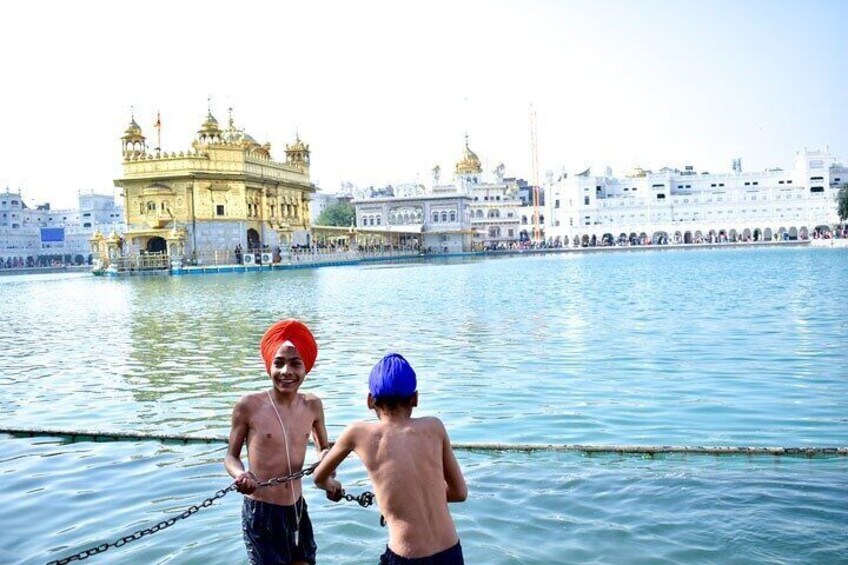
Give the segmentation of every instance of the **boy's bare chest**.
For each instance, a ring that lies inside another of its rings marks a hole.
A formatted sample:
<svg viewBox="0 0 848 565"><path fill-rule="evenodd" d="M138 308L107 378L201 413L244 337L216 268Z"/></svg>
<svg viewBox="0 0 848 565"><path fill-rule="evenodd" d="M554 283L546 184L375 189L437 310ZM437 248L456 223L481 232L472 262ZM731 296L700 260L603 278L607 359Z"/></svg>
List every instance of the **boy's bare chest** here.
<svg viewBox="0 0 848 565"><path fill-rule="evenodd" d="M288 441L290 447L297 445L305 445L308 440L312 427L312 419L311 414L308 410L300 409L289 411L280 411L279 417L269 405L268 408L261 410L252 418L251 425L250 442L254 448L261 447L284 447L284 441Z"/></svg>

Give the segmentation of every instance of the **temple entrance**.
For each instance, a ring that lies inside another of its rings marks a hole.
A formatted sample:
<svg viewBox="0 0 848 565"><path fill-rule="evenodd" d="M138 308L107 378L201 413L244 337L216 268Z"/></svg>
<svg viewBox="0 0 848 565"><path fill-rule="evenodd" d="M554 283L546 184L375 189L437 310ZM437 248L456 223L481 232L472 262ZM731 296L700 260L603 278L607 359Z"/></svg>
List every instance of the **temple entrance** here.
<svg viewBox="0 0 848 565"><path fill-rule="evenodd" d="M247 245L248 249L260 249L260 242L259 233L255 229L251 228L247 230Z"/></svg>
<svg viewBox="0 0 848 565"><path fill-rule="evenodd" d="M161 237L153 237L148 240L145 248L148 253L161 253L166 251L167 247L166 240Z"/></svg>

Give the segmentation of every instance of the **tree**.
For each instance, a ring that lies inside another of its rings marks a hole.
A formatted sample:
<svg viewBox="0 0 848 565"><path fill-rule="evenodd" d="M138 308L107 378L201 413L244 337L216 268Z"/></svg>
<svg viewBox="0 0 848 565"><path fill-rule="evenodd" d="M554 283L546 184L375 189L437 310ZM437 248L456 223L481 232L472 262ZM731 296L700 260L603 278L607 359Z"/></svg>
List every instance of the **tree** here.
<svg viewBox="0 0 848 565"><path fill-rule="evenodd" d="M353 205L348 202L339 202L327 206L320 214L316 221L316 225L327 226L340 226L347 227L355 224L355 210Z"/></svg>
<svg viewBox="0 0 848 565"><path fill-rule="evenodd" d="M848 220L848 183L844 183L841 187L837 196L837 211L840 221L844 221Z"/></svg>

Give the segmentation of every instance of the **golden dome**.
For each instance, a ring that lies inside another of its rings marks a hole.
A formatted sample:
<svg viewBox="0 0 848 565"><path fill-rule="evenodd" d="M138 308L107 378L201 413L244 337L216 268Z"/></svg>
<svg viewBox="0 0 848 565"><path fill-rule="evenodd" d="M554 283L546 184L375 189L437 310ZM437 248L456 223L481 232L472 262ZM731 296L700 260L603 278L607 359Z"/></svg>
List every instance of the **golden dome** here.
<svg viewBox="0 0 848 565"><path fill-rule="evenodd" d="M258 142L251 136L242 130L240 130L233 128L229 128L223 131L222 138L226 143L239 144L245 147L255 147L259 146Z"/></svg>
<svg viewBox="0 0 848 565"><path fill-rule="evenodd" d="M229 114L228 127L223 131L221 136L224 142L236 145L240 145L246 148L254 148L259 146L259 143L242 129L237 128L234 123L232 112L232 108L229 108Z"/></svg>
<svg viewBox="0 0 848 565"><path fill-rule="evenodd" d="M121 139L126 141L135 140L144 140L140 126L136 123L133 117L124 134Z"/></svg>
<svg viewBox="0 0 848 565"><path fill-rule="evenodd" d="M221 132L219 125L217 121L211 113L211 110L207 114L206 118L197 134L220 134Z"/></svg>
<svg viewBox="0 0 848 565"><path fill-rule="evenodd" d="M467 135L466 138L466 143L463 157L456 165L456 174L467 174L480 173L482 172L482 168L480 160L476 154L469 148Z"/></svg>

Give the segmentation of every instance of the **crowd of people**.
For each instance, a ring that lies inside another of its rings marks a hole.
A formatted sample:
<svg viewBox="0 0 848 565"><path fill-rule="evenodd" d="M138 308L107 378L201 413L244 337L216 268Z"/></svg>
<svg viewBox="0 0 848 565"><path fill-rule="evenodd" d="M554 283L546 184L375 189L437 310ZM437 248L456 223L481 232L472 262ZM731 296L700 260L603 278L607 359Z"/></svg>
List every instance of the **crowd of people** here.
<svg viewBox="0 0 848 565"><path fill-rule="evenodd" d="M76 255L54 255L31 257L12 257L0 258L0 270L17 269L48 268L62 268L70 266L91 265L91 256L86 257L78 254Z"/></svg>
<svg viewBox="0 0 848 565"><path fill-rule="evenodd" d="M566 236L551 237L540 241L530 241L532 240L488 242L475 244L474 249L478 251L511 251L597 247L669 245L727 243L749 243L765 241L764 235L758 232L730 236L724 231L718 233L712 232L705 234L697 232L686 241L679 233L672 237L662 233L653 237L645 234L614 237L608 234L600 238L596 235L582 237L571 240ZM815 229L810 235L803 231L794 236L785 231L771 235L770 241L780 241L818 239L841 239L848 238L848 223L831 229Z"/></svg>
<svg viewBox="0 0 848 565"><path fill-rule="evenodd" d="M832 231L828 230L821 230L817 228L813 231L812 238L815 239L844 239L848 238L848 224L845 224Z"/></svg>

